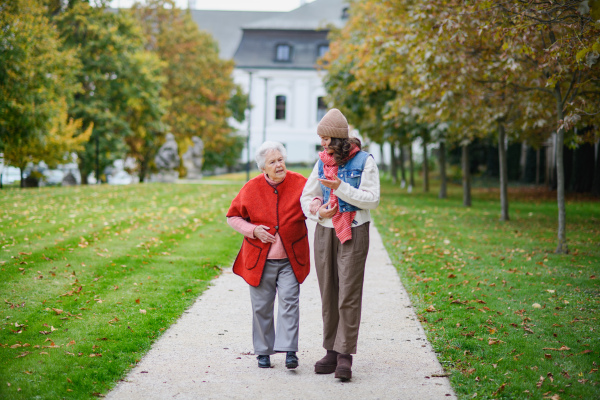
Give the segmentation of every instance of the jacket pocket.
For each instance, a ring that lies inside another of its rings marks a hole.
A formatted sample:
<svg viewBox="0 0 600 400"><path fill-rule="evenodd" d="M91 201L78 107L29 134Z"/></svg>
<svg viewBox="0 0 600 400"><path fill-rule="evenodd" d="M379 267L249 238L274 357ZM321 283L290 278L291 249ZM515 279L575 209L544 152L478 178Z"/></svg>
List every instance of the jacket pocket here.
<svg viewBox="0 0 600 400"><path fill-rule="evenodd" d="M249 239L245 237L244 242L242 249L243 254L242 254L245 267L249 270L255 268L258 264L262 252L262 248L252 243L251 243Z"/></svg>
<svg viewBox="0 0 600 400"><path fill-rule="evenodd" d="M298 263L302 266L308 265L310 258L309 242L308 240L307 233L298 240L292 243L292 250L295 258Z"/></svg>
<svg viewBox="0 0 600 400"><path fill-rule="evenodd" d="M362 171L355 169L351 169L353 170L346 170L344 174L345 175L343 180L351 185L352 187L357 188L360 186L361 180Z"/></svg>

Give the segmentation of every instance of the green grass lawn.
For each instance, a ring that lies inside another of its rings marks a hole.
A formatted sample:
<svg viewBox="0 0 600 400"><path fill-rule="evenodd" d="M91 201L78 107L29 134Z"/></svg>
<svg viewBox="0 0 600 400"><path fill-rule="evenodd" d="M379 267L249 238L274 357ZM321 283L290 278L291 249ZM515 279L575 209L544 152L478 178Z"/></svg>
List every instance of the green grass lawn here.
<svg viewBox="0 0 600 400"><path fill-rule="evenodd" d="M107 392L149 349L151 345L194 301L223 267L230 265L240 245L238 235L225 224L225 214L240 185L182 185L151 184L127 186L96 186L69 188L13 189L0 192L0 306L0 399L61 398L88 398Z"/></svg>
<svg viewBox="0 0 600 400"><path fill-rule="evenodd" d="M411 194L388 182L383 182L381 205L373 214L389 253L441 363L449 374L453 386L460 399L570 399L598 399L600 395L598 364L600 360L599 308L600 290L600 202L567 200L567 233L570 255L553 254L556 244L557 210L555 199L544 191L523 188L509 191L511 221L499 222L500 210L497 191L485 189L473 190L473 207L463 208L461 187L451 186L448 200L437 199L437 187L424 195L419 187Z"/></svg>
<svg viewBox="0 0 600 400"><path fill-rule="evenodd" d="M59 398L88 398L107 393L148 350L153 342L189 307L224 266L230 265L239 247L239 236L225 224L224 215L245 174L213 179L231 181L230 185L175 185L159 184L4 190L0 192L0 311L0 399ZM511 222L499 222L498 193L484 188L473 191L473 208L462 207L460 187L451 187L449 199L439 200L433 187L430 194L422 194L418 188L411 195L383 180L381 205L374 213L375 220L429 337L460 398L492 399L598 398L599 326L597 312L600 293L600 202L567 201L569 255L555 255L556 205L551 196L524 188L511 193Z"/></svg>

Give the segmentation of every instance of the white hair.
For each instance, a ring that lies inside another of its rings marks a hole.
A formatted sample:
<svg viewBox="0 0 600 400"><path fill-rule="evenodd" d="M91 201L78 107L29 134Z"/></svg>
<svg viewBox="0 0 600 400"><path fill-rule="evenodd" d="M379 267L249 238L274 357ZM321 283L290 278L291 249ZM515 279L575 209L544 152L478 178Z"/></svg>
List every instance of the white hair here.
<svg viewBox="0 0 600 400"><path fill-rule="evenodd" d="M256 163L259 169L262 170L264 169L266 160L266 155L270 152L275 150L280 152L286 162L287 158L287 153L285 148L282 143L271 141L265 141L259 148L256 152L255 157Z"/></svg>

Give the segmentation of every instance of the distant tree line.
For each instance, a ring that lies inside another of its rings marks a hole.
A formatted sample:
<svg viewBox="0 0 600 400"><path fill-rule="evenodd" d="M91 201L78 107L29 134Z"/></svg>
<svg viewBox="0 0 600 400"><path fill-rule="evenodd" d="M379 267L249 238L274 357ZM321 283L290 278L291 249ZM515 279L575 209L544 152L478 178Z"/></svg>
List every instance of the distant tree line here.
<svg viewBox="0 0 600 400"><path fill-rule="evenodd" d="M363 0L351 3L350 19L343 29L332 32L330 51L322 61L326 71L325 84L332 103L341 108L360 132L378 143L391 143L392 161L407 160L412 178L411 143L418 137L424 148L424 191L429 190L427 145L437 142L442 184L439 197L446 197L446 163L448 147L459 149L462 171L464 206L471 206L471 163L473 145L486 140L496 142L502 220L509 220L507 181L514 165L508 165L507 153L513 144L523 145L525 161L535 158L537 163L545 162L544 181L557 190L558 220L557 252L567 252L566 234L565 189L587 189L600 196L600 165L597 153L600 123L600 1L559 0L546 2L502 1ZM400 162L401 172L404 178L404 162Z"/></svg>
<svg viewBox="0 0 600 400"><path fill-rule="evenodd" d="M20 168L21 176L28 165L43 161L51 167L71 161L74 153L84 185L93 171L101 181L105 179L101 172L116 159L130 157L136 160L136 173L143 182L153 167L153 160L167 133L173 133L183 154L191 144L193 136L199 136L205 143L205 168L210 169L219 166L234 166L244 145L228 122L229 118L243 119L246 96L232 80L233 61L219 59L218 45L211 35L199 29L187 11L178 9L172 0L150 0L126 10L115 11L107 8L108 0L99 0L92 5L86 0L0 0L0 148L5 164Z"/></svg>

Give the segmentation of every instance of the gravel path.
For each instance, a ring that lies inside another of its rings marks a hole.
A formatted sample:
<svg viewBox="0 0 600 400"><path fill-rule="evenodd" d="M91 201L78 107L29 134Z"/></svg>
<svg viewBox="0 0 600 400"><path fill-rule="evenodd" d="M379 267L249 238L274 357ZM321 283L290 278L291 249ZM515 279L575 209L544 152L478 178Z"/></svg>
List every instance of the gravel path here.
<svg viewBox="0 0 600 400"><path fill-rule="evenodd" d="M213 284L155 344L146 356L106 398L113 400L150 399L417 399L456 399L447 377L433 377L443 371L412 308L409 298L383 246L379 233L372 225L370 250L366 268L361 329L358 344L358 354L354 357L352 381L343 383L329 375L315 375L313 364L323 356L319 291L314 269L301 287L301 308L299 366L296 370L287 370L284 365L284 353L271 356L272 369L259 369L253 352L251 338L251 312L248 285L228 268ZM313 236L314 224L309 223L309 233Z"/></svg>

